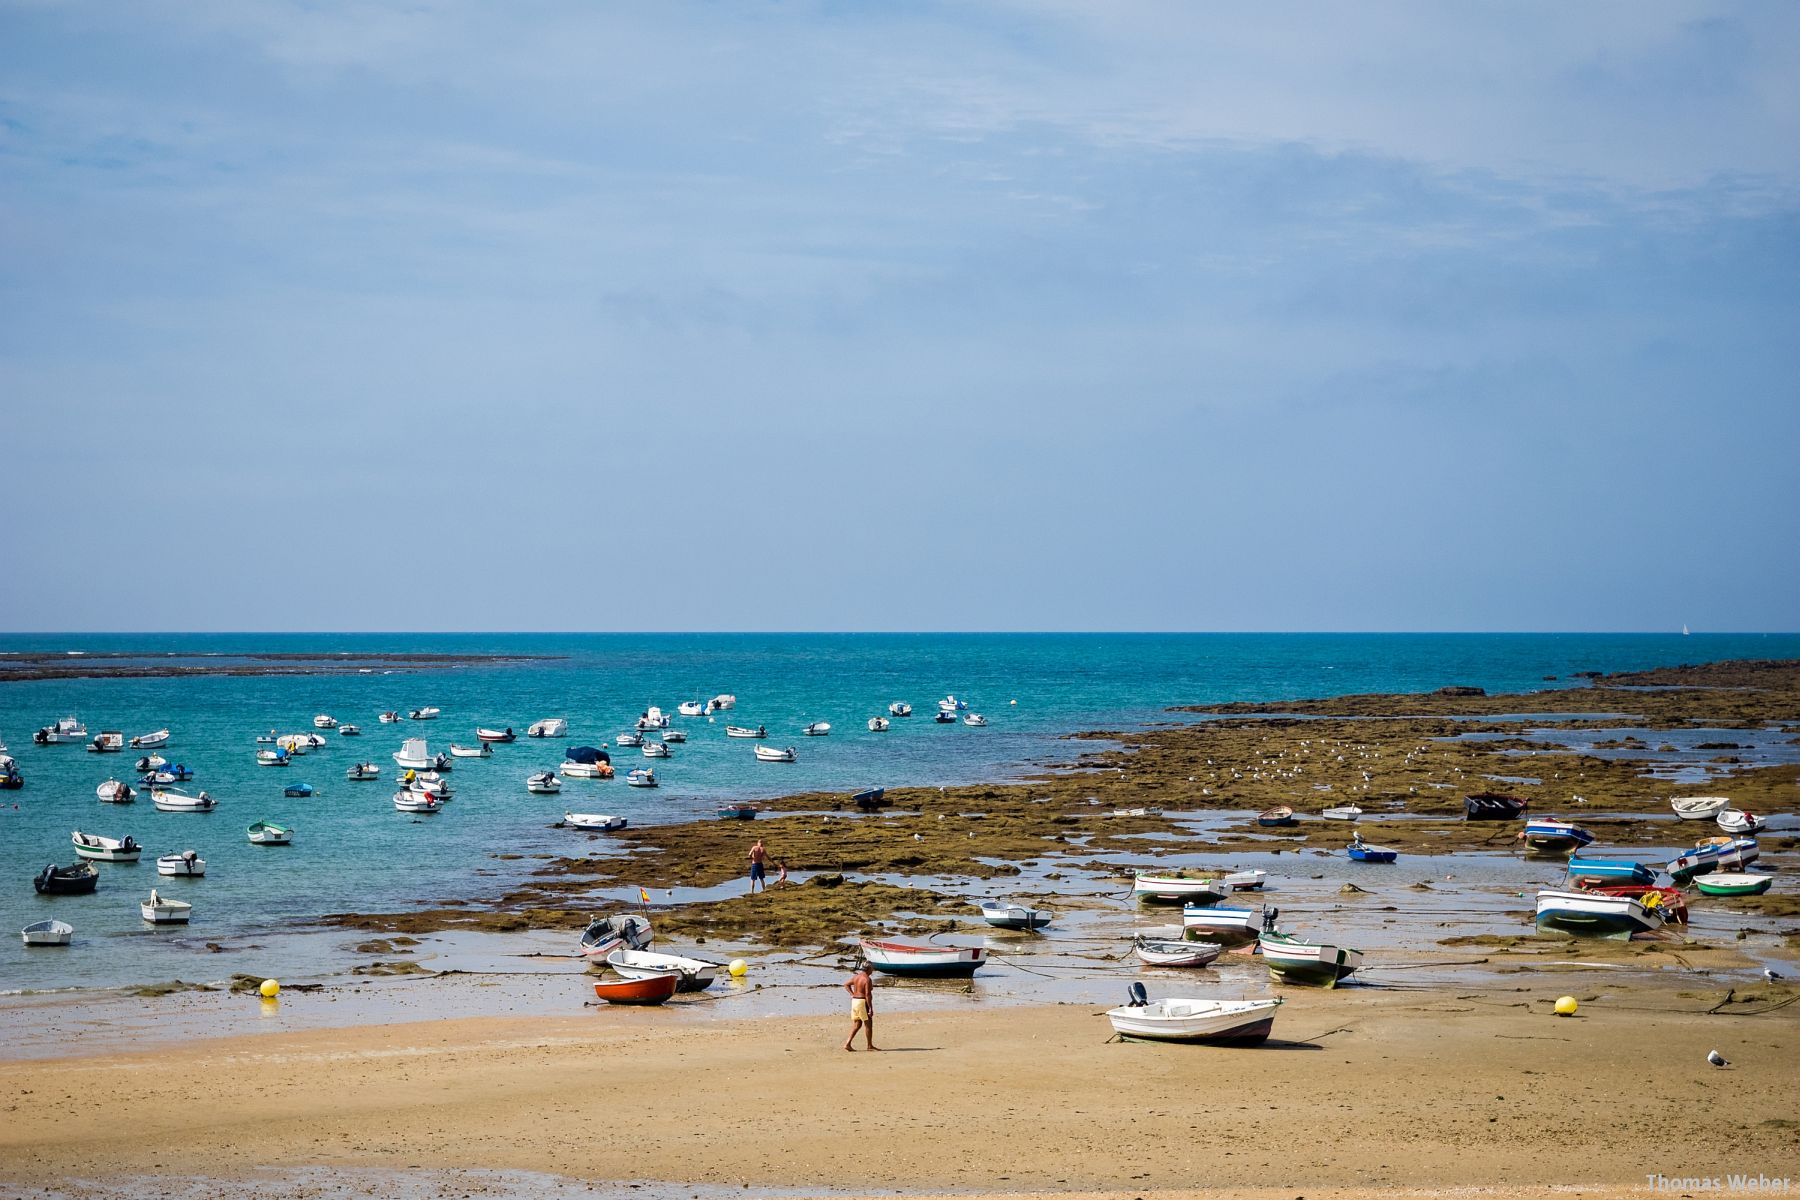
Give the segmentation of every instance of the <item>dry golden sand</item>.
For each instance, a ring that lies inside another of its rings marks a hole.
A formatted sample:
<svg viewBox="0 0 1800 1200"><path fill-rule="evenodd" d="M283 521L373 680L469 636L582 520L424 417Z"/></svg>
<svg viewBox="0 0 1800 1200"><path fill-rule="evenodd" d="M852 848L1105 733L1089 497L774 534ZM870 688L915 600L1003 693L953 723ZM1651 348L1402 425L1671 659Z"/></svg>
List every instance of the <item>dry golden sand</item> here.
<svg viewBox="0 0 1800 1200"><path fill-rule="evenodd" d="M1610 993L1570 1020L1546 1012L1559 984L1462 996L1417 992L1291 991L1268 1047L1232 1049L1110 1042L1105 1020L1081 1006L878 1013L881 1054L842 1052L845 1021L786 1017L677 1027L655 1010L600 1009L570 1020L479 1019L212 1040L140 1053L7 1064L0 1183L22 1193L77 1178L58 1194L81 1195L137 1178L141 1194L156 1194L156 1177L218 1179L215 1195L270 1193L251 1172L305 1167L527 1170L584 1181L634 1180L864 1192L1103 1192L1109 1195L1382 1196L1472 1188L1532 1196L1567 1187L1586 1195L1642 1194L1647 1174L1800 1176L1800 1004L1754 1016L1704 1015L1701 1004L1655 988ZM1717 1071L1703 1060L1716 1047L1736 1065Z"/></svg>

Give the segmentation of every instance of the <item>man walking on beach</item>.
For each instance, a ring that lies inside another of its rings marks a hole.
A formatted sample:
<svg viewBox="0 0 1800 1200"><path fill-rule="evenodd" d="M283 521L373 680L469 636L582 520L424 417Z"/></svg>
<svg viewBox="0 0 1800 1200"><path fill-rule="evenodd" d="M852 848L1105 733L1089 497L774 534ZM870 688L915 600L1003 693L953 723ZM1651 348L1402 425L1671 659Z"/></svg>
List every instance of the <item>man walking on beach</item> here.
<svg viewBox="0 0 1800 1200"><path fill-rule="evenodd" d="M859 1029L864 1030L867 1049L873 1052L880 1049L873 1044L873 1015L872 982L869 965L864 961L859 960L852 975L845 985L852 999L851 1010L853 1025L844 1047L846 1051L854 1052L854 1037Z"/></svg>
<svg viewBox="0 0 1800 1200"><path fill-rule="evenodd" d="M749 850L750 868L750 893L754 894L759 883L767 890L766 875L767 854L762 841L759 837Z"/></svg>

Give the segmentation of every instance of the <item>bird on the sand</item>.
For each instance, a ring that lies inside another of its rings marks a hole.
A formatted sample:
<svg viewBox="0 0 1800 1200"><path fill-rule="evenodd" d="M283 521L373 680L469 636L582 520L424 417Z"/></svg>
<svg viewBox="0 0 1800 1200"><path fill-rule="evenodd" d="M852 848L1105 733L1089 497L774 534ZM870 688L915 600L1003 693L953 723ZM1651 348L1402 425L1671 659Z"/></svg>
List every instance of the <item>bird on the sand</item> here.
<svg viewBox="0 0 1800 1200"><path fill-rule="evenodd" d="M1725 1068L1731 1065L1716 1049L1709 1051L1707 1057L1707 1061L1716 1068Z"/></svg>
<svg viewBox="0 0 1800 1200"><path fill-rule="evenodd" d="M1766 979L1771 982L1777 982L1784 978L1782 975L1771 968L1765 968L1763 972Z"/></svg>

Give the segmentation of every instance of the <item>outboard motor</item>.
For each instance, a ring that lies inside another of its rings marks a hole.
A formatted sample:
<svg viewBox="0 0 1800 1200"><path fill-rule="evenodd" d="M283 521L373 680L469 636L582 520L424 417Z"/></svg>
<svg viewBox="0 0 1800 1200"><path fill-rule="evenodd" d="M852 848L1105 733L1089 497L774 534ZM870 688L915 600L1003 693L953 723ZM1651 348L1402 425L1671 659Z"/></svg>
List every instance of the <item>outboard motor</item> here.
<svg viewBox="0 0 1800 1200"><path fill-rule="evenodd" d="M1272 907L1265 910L1263 925L1263 932L1274 932L1276 929L1276 922L1279 915L1279 909Z"/></svg>
<svg viewBox="0 0 1800 1200"><path fill-rule="evenodd" d="M1142 982L1132 982L1128 990L1128 1007L1145 1007L1148 1002L1147 992Z"/></svg>

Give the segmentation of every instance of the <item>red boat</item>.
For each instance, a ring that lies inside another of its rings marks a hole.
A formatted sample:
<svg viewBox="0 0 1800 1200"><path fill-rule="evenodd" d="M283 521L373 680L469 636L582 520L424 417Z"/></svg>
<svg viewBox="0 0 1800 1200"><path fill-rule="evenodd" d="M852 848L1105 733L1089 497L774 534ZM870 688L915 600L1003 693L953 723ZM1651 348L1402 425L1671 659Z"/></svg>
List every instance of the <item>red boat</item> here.
<svg viewBox="0 0 1800 1200"><path fill-rule="evenodd" d="M1649 886L1641 884L1621 884L1577 879L1574 885L1578 890L1617 897L1626 897L1638 900L1648 906L1660 907L1666 915L1665 920L1686 924L1688 920L1688 911L1684 894L1679 888ZM1654 904L1649 900L1653 894L1656 898Z"/></svg>
<svg viewBox="0 0 1800 1200"><path fill-rule="evenodd" d="M597 996L608 1003L631 1005L660 1005L676 993L681 972L670 971L640 978L596 981L593 986Z"/></svg>

